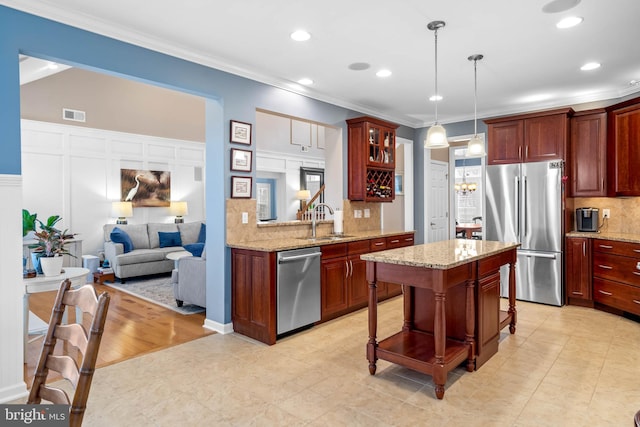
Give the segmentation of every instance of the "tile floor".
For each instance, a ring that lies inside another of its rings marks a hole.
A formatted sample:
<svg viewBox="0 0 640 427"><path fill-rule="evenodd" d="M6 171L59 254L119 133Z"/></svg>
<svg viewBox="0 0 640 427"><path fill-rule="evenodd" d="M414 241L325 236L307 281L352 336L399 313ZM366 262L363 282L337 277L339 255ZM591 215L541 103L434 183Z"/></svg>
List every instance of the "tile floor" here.
<svg viewBox="0 0 640 427"><path fill-rule="evenodd" d="M436 400L431 377L379 360L376 376L369 376L365 352L367 337L367 311L363 310L287 338L270 347L234 334L224 336L218 334L99 369L95 373L84 424L88 426L175 426L179 425L284 426L633 426L633 415L640 409L640 323L591 309L578 307L555 307L519 302L517 334L502 333L499 353L476 372L468 373L460 367L450 374L443 401ZM379 305L379 336L384 337L397 331L402 322L400 298Z"/></svg>

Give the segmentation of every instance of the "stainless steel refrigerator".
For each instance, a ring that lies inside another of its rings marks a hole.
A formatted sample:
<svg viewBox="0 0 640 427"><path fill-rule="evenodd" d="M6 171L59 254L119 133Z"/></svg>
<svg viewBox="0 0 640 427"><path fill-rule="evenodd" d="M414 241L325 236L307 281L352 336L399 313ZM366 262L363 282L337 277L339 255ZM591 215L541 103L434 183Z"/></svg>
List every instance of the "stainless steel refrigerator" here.
<svg viewBox="0 0 640 427"><path fill-rule="evenodd" d="M487 166L485 235L487 240L521 243L516 264L516 299L559 306L563 305L562 266L563 217L562 178L564 165L562 161L541 162ZM508 267L504 266L501 272L501 296L508 296Z"/></svg>

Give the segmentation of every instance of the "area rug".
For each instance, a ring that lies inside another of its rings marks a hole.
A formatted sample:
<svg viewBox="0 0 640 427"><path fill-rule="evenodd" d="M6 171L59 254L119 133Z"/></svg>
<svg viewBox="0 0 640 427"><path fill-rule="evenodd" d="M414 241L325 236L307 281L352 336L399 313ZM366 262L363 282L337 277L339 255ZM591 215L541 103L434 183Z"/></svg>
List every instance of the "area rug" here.
<svg viewBox="0 0 640 427"><path fill-rule="evenodd" d="M185 303L182 307L177 307L173 292L173 287L170 276L155 276L146 278L136 278L126 279L124 285L117 281L113 283L104 282L105 285L116 289L147 301L164 307L185 315L203 312L205 308L195 305Z"/></svg>

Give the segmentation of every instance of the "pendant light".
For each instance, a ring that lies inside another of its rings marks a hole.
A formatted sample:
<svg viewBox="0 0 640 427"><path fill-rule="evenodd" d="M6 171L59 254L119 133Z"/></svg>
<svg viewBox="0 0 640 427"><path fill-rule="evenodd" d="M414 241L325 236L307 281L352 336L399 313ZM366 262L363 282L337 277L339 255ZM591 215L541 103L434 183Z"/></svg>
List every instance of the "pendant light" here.
<svg viewBox="0 0 640 427"><path fill-rule="evenodd" d="M429 128L424 144L424 147L429 149L440 148L445 148L449 146L446 134L444 127L438 124L438 99L439 95L438 90L438 82L437 73L438 69L437 64L437 38L438 30L446 25L444 21L432 21L427 25L428 29L434 31L435 39L435 105L435 124Z"/></svg>
<svg viewBox="0 0 640 427"><path fill-rule="evenodd" d="M477 157L486 155L483 140L478 136L477 129L477 61L483 59L483 54L475 54L468 57L468 61L473 61L474 65L474 135L469 141L467 150L466 155L468 157Z"/></svg>

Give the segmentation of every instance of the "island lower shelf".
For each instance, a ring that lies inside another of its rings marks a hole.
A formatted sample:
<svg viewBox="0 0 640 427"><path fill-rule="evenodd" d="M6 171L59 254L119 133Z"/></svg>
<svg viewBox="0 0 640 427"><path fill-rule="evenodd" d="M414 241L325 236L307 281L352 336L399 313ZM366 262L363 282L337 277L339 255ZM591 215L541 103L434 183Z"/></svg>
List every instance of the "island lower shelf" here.
<svg viewBox="0 0 640 427"><path fill-rule="evenodd" d="M435 340L433 334L426 332L415 330L405 330L397 333L379 342L376 353L377 357L383 360L402 365L426 374L433 375L434 371L433 369L437 363L435 353ZM448 371L454 368L470 357L470 345L466 343L451 339L445 341L444 365Z"/></svg>

